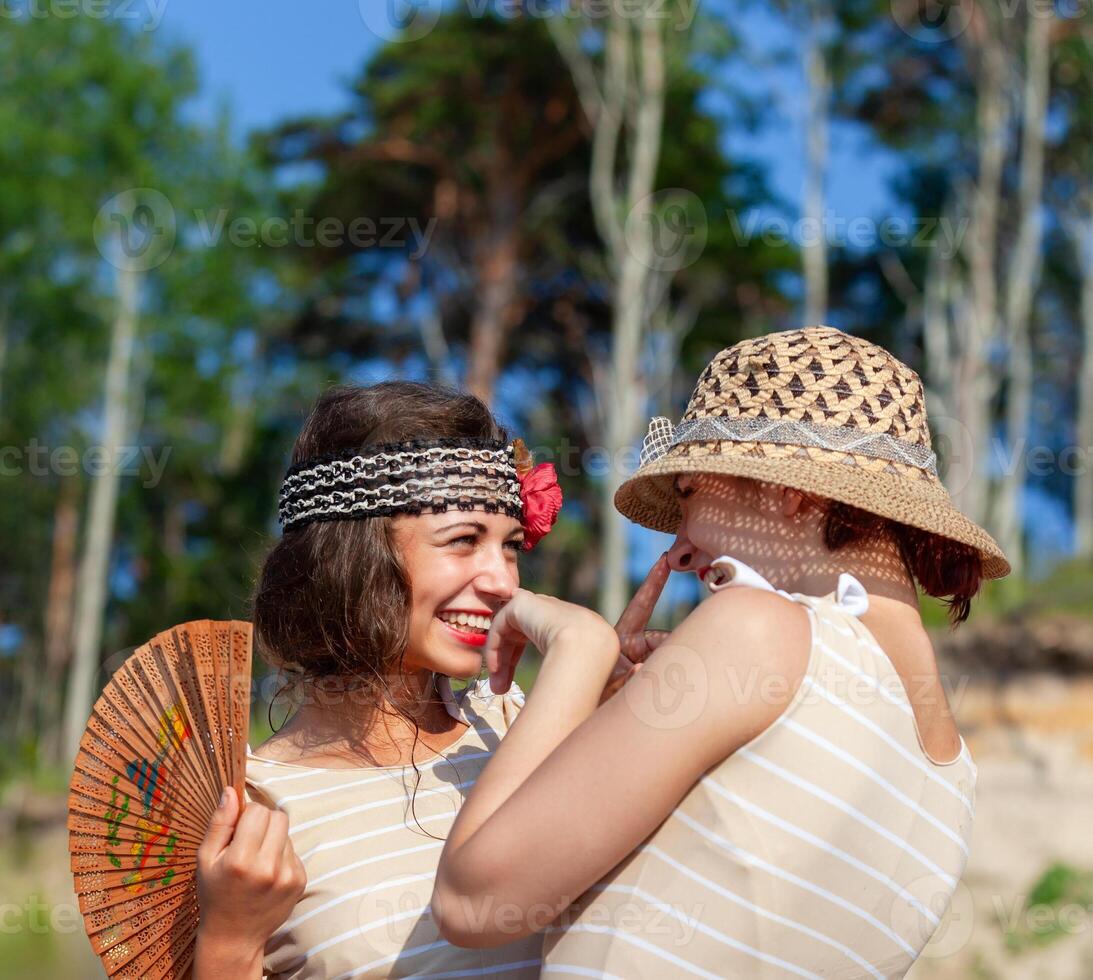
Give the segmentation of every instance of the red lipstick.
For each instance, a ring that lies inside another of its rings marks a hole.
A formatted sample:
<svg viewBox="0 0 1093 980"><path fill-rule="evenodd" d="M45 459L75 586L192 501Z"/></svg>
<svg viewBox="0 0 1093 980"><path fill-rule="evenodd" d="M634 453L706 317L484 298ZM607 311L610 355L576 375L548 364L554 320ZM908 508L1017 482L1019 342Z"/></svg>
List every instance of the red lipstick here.
<svg viewBox="0 0 1093 980"><path fill-rule="evenodd" d="M450 632L455 639L467 645L479 647L483 646L486 642L489 633L481 633L464 631L456 625L441 621L443 626Z"/></svg>
<svg viewBox="0 0 1093 980"><path fill-rule="evenodd" d="M489 633L469 629L457 623L447 621L440 619L441 624L449 631L453 638L466 645L480 647L484 645ZM492 617L493 613L488 610L459 610L451 609L444 612L461 612L473 615Z"/></svg>

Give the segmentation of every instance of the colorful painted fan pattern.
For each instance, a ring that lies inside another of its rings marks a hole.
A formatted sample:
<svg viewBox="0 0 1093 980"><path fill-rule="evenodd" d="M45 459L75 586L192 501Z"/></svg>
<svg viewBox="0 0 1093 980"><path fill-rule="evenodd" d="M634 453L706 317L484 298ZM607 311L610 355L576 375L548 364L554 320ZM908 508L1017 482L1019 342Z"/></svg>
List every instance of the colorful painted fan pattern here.
<svg viewBox="0 0 1093 980"><path fill-rule="evenodd" d="M242 801L251 685L252 624L246 622L201 620L172 627L137 649L113 675L93 709L79 749L70 786L68 828L75 889L89 938L108 975L129 980L163 980L188 976L199 918L196 888L196 853L225 786L233 785Z"/></svg>

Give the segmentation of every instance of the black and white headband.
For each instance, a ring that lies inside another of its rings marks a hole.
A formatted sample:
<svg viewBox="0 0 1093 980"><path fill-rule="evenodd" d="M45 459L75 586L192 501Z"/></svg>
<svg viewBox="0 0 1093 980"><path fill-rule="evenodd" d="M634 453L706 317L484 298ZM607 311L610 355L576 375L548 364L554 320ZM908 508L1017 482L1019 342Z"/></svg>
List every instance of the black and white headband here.
<svg viewBox="0 0 1093 980"><path fill-rule="evenodd" d="M279 520L285 532L317 521L351 519L402 513L444 512L453 507L465 511L480 508L523 520L522 479L517 465L522 443L477 438L424 440L380 444L304 461L293 465L286 474L279 497Z"/></svg>

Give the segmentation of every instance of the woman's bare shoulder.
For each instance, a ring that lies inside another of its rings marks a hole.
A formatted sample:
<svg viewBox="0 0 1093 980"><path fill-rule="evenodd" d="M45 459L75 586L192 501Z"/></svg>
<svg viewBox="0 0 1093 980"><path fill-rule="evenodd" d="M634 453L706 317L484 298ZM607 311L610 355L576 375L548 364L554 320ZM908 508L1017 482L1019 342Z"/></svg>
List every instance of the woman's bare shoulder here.
<svg viewBox="0 0 1093 980"><path fill-rule="evenodd" d="M743 731L755 734L773 722L792 700L808 669L812 646L811 619L802 604L766 590L736 586L714 594L705 599L664 642L699 658L711 706L724 716L739 716Z"/></svg>
<svg viewBox="0 0 1093 980"><path fill-rule="evenodd" d="M693 638L703 648L728 657L734 661L751 660L772 665L790 665L798 663L804 668L811 646L811 627L808 613L801 603L767 590L742 586L722 590L706 598L690 613L673 634Z"/></svg>
<svg viewBox="0 0 1093 980"><path fill-rule="evenodd" d="M284 735L275 733L257 746L251 749L251 755L257 758L271 761L291 763L297 762L300 754L299 748L292 745L290 739Z"/></svg>

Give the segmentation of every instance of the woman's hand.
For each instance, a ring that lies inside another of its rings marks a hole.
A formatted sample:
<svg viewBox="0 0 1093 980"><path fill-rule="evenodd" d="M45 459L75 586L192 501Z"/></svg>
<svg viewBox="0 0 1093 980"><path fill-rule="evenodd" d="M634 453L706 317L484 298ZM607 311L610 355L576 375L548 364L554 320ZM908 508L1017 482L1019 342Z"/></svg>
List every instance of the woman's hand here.
<svg viewBox="0 0 1093 980"><path fill-rule="evenodd" d="M646 629L647 625L671 571L665 552L654 564L616 624L615 629L619 638L620 654L600 700L601 704L612 696L637 671L648 656L670 635L668 631Z"/></svg>
<svg viewBox="0 0 1093 980"><path fill-rule="evenodd" d="M262 959L266 941L288 918L306 887L306 872L288 837L288 815L255 802L247 806L241 814L234 788L228 787L197 853L197 882L200 916L193 980L248 980L262 975Z"/></svg>
<svg viewBox="0 0 1093 980"><path fill-rule="evenodd" d="M596 613L579 605L518 588L512 598L494 615L485 647L485 659L489 671L491 690L495 693L506 693L511 686L516 667L529 641L546 657L551 648L567 640L575 641L591 657L602 651L614 661L617 657L618 643L616 635L609 625Z"/></svg>

